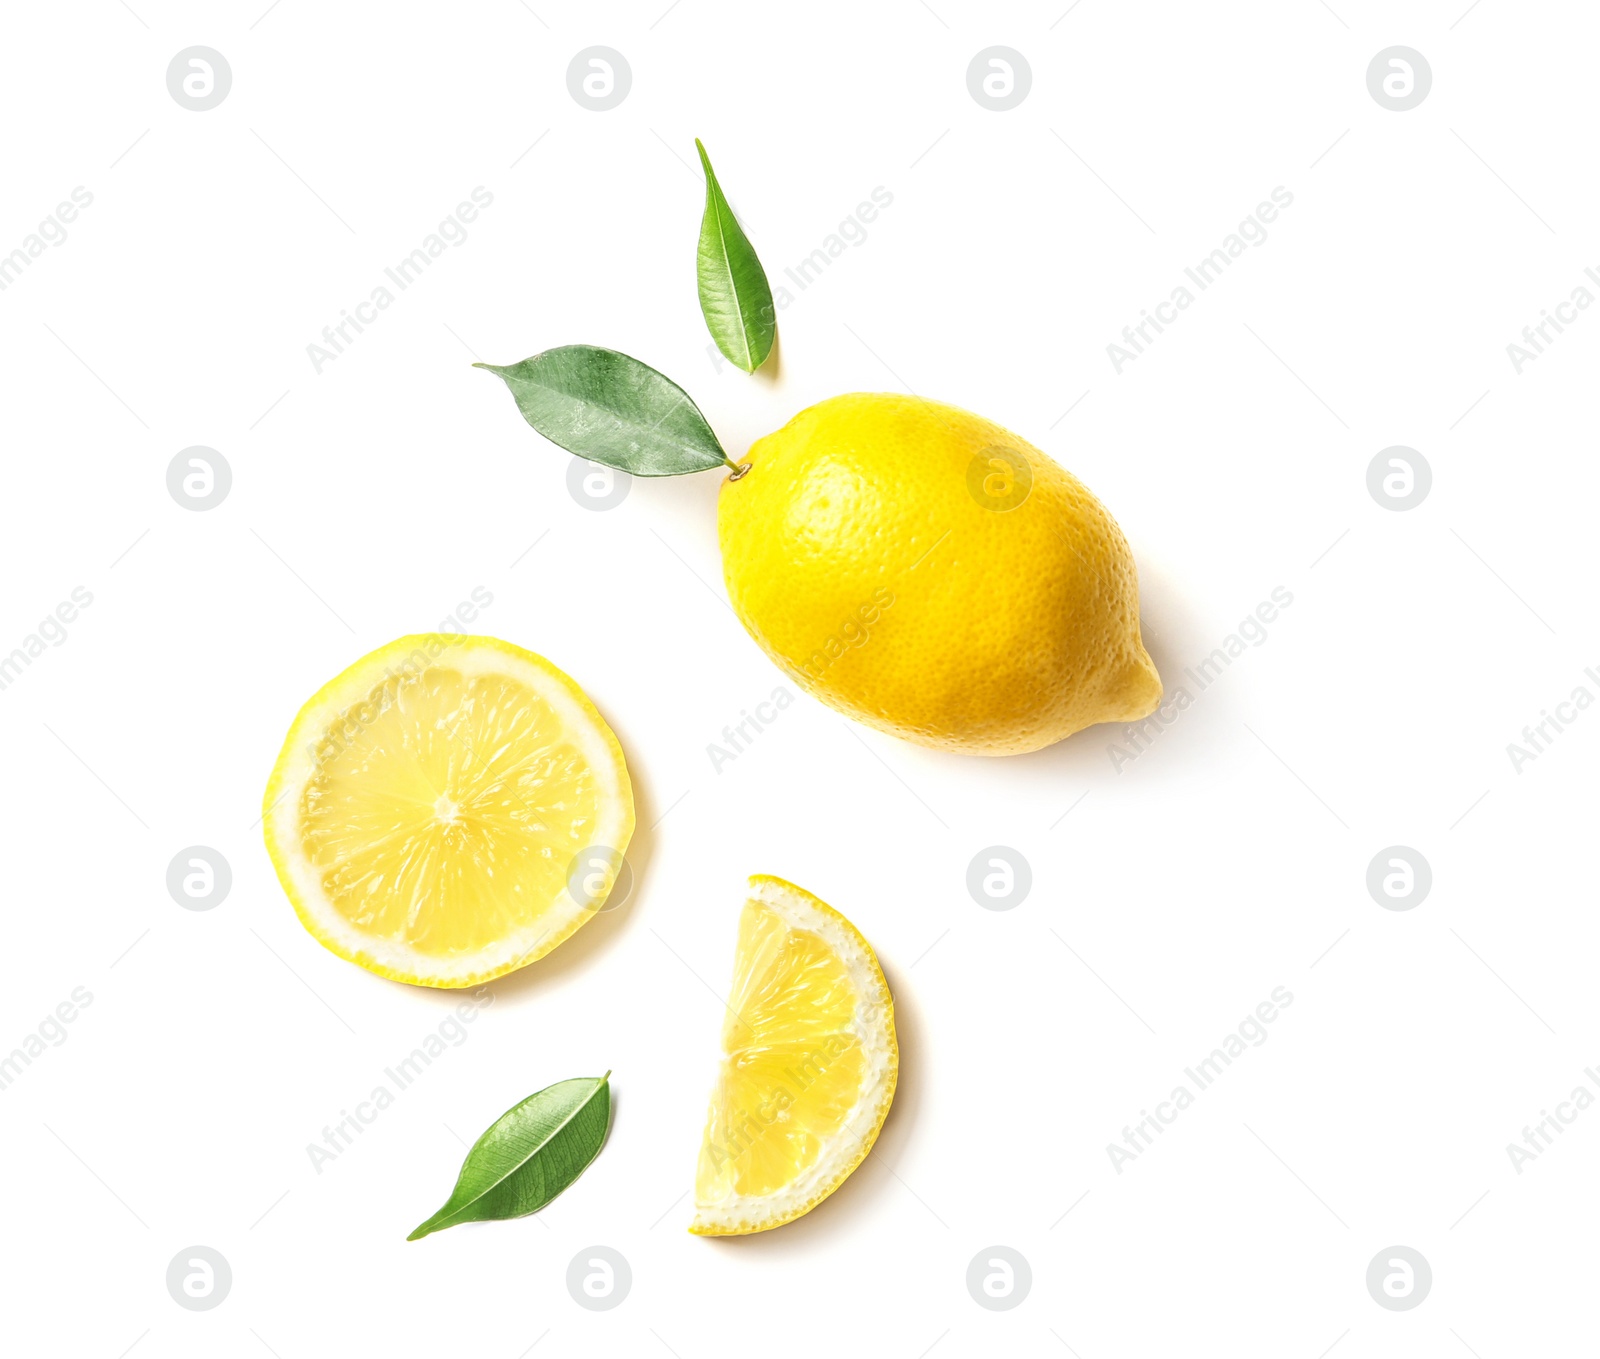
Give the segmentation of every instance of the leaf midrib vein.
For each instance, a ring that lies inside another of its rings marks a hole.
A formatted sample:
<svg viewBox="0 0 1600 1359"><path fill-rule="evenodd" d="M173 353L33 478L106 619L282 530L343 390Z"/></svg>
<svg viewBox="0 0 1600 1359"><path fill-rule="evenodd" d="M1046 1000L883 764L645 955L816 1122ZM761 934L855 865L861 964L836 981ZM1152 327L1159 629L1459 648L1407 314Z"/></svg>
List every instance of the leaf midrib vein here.
<svg viewBox="0 0 1600 1359"><path fill-rule="evenodd" d="M728 247L723 215L725 210L731 218L731 209L717 184L713 192L714 217L717 233L720 257L738 322L738 331L742 346L745 366L754 366L754 356L739 290L733 271Z"/></svg>
<svg viewBox="0 0 1600 1359"><path fill-rule="evenodd" d="M520 379L544 391L602 411L616 419L629 430L647 436L657 431L678 407L687 407L696 413L701 423L705 424L704 418L682 392L676 405L652 425L646 425L632 416L627 410L596 399L589 395L578 395L566 387L535 378ZM702 455L707 451L703 445L689 442L675 432L664 438L666 442L682 450Z"/></svg>
<svg viewBox="0 0 1600 1359"><path fill-rule="evenodd" d="M609 1078L603 1078L595 1087L578 1105L517 1163L470 1199L466 1200L441 1221L445 1221L458 1216L462 1211L476 1203L494 1189L503 1184L517 1173L545 1147L589 1105L600 1090L607 1087Z"/></svg>

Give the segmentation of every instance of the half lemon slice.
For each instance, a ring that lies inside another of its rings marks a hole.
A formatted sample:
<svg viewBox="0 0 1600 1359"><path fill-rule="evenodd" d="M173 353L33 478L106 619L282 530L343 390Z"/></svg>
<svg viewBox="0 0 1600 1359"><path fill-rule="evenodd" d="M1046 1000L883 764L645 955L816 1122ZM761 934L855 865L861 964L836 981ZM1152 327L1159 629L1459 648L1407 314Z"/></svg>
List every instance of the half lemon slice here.
<svg viewBox="0 0 1600 1359"><path fill-rule="evenodd" d="M575 682L540 656L497 639L447 634L406 636L362 658L311 697L292 724L264 795L264 838L281 883L306 929L335 954L388 978L435 987L470 987L530 963L553 949L596 913L613 887L635 824L631 785L620 745L601 716Z"/></svg>
<svg viewBox="0 0 1600 1359"><path fill-rule="evenodd" d="M704 1135L695 1186L696 1214L689 1231L704 1235L741 1235L778 1227L803 1215L835 1191L868 1154L887 1116L897 1082L898 1052L890 991L870 945L845 917L803 889L773 876L752 876L740 924L733 987L723 1030L723 1055Z"/></svg>

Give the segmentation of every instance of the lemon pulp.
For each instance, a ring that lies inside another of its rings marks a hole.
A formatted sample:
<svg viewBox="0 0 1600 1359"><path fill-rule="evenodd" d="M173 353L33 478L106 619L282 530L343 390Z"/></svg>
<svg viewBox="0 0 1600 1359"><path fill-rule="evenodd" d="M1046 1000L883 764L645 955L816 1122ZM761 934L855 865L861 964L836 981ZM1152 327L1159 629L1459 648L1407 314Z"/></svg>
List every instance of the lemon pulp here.
<svg viewBox="0 0 1600 1359"><path fill-rule="evenodd" d="M268 790L267 840L280 876L306 927L333 951L386 975L437 986L468 986L542 956L589 918L603 901L633 826L627 771L614 737L574 683L545 660L493 638L405 638L359 661L309 702L291 730Z"/></svg>
<svg viewBox="0 0 1600 1359"><path fill-rule="evenodd" d="M741 917L733 988L722 1033L723 1056L713 1093L696 1176L696 1218L691 1230L703 1234L740 1234L774 1227L802 1215L835 1190L867 1154L888 1111L899 1065L888 987L869 946L846 918L799 888L775 878L756 877Z"/></svg>

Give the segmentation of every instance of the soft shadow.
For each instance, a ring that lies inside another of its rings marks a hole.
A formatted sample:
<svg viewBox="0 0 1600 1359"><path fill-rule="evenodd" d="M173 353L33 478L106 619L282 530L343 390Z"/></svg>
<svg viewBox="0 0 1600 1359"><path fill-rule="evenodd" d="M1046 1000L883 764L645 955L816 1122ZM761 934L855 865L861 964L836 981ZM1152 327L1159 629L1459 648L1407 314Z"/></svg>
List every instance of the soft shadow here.
<svg viewBox="0 0 1600 1359"><path fill-rule="evenodd" d="M900 1053L899 1079L889 1114L869 1155L829 1198L798 1220L775 1229L750 1235L704 1238L720 1247L762 1253L778 1253L836 1244L840 1233L848 1233L869 1207L885 1194L906 1194L916 1213L927 1213L934 1220L928 1208L916 1204L914 1196L890 1171L901 1158L912 1134L924 1093L923 1041L925 1028L909 987L900 980L899 970L883 967L895 1002L895 1020Z"/></svg>
<svg viewBox="0 0 1600 1359"><path fill-rule="evenodd" d="M755 377L775 386L781 379L781 362L782 334L781 327L775 330L772 347L766 360L755 372Z"/></svg>
<svg viewBox="0 0 1600 1359"><path fill-rule="evenodd" d="M1166 696L1172 694L1180 683L1186 655L1192 650L1189 641L1194 632L1194 619L1176 582L1146 565L1139 567L1142 640L1162 679Z"/></svg>

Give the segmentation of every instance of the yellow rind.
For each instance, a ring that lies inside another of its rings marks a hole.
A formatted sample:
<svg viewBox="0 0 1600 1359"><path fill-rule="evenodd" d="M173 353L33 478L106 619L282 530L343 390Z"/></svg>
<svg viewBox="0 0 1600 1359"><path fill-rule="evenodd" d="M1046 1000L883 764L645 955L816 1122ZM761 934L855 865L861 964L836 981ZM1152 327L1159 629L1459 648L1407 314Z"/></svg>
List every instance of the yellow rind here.
<svg viewBox="0 0 1600 1359"><path fill-rule="evenodd" d="M856 721L917 744L970 755L999 756L1038 750L1097 723L1139 721L1156 709L1163 687L1140 633L1137 570L1129 545L1110 513L1076 477L1017 434L960 408L904 394L852 393L819 402L751 445L741 460L749 473L724 479L719 495L719 539L729 603L751 636L795 684ZM981 499L984 469L1009 468L1004 482L1022 496L1007 507Z"/></svg>

